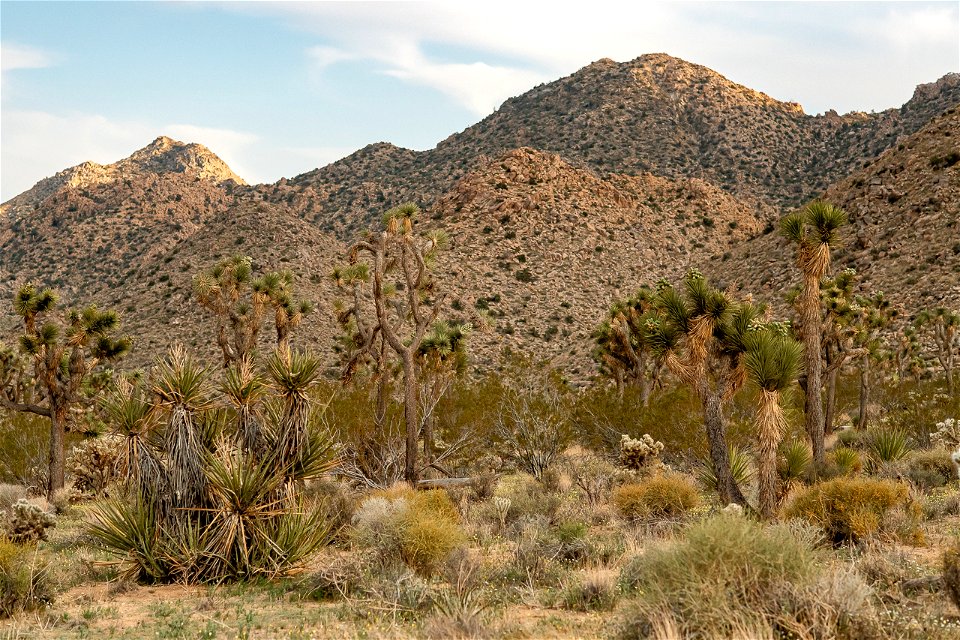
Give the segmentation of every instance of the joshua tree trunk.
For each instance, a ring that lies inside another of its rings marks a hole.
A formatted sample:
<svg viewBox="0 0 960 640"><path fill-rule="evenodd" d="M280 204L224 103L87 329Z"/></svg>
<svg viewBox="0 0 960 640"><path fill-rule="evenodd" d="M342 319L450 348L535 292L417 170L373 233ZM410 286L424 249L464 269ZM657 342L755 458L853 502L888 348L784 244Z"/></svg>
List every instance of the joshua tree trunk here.
<svg viewBox="0 0 960 640"><path fill-rule="evenodd" d="M814 461L820 465L824 460L824 419L822 393L822 368L821 317L819 277L806 276L802 293L800 307L802 315L801 323L805 355L806 387L805 400L805 428L811 443Z"/></svg>
<svg viewBox="0 0 960 640"><path fill-rule="evenodd" d="M68 406L56 404L51 406L50 417L51 423L49 456L48 460L49 464L47 492L47 499L52 500L54 493L64 487L65 483L65 437Z"/></svg>
<svg viewBox="0 0 960 640"><path fill-rule="evenodd" d="M731 473L729 455L726 445L726 426L722 410L723 404L722 393L707 391L704 397L704 419L710 450L710 456L717 482L717 488L720 499L725 505L731 502L746 506L747 502Z"/></svg>
<svg viewBox="0 0 960 640"><path fill-rule="evenodd" d="M402 358L404 377L404 396L405 404L404 408L406 429L405 468L404 476L406 481L416 488L418 480L417 467L418 422L417 415L417 390L414 355L409 350L404 353Z"/></svg>
<svg viewBox="0 0 960 640"><path fill-rule="evenodd" d="M868 402L871 388L870 379L870 354L863 354L862 359L860 382L858 430L866 430L868 426L869 416Z"/></svg>
<svg viewBox="0 0 960 640"><path fill-rule="evenodd" d="M779 392L762 389L758 411L759 442L758 451L759 473L759 507L762 517L769 519L774 515L776 509L777 485L776 455L785 426L785 421L779 401L780 397Z"/></svg>

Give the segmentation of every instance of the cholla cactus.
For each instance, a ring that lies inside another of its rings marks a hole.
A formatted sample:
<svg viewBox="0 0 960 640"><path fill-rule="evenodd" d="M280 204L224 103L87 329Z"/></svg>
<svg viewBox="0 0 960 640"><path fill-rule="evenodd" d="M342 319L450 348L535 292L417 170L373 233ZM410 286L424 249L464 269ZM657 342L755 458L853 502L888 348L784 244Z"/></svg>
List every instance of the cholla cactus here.
<svg viewBox="0 0 960 640"><path fill-rule="evenodd" d="M951 459L954 465L957 472L958 478L960 478L960 446L951 454Z"/></svg>
<svg viewBox="0 0 960 640"><path fill-rule="evenodd" d="M634 439L623 433L620 445L620 463L628 469L637 470L649 465L657 459L664 448L664 443L655 440L648 434L644 434L640 439Z"/></svg>
<svg viewBox="0 0 960 640"><path fill-rule="evenodd" d="M498 520L501 532L506 528L506 521L512 502L510 498L499 496L495 496L492 501Z"/></svg>
<svg viewBox="0 0 960 640"><path fill-rule="evenodd" d="M113 435L109 435L85 440L75 447L67 461L67 471L72 475L74 488L82 494L96 496L103 494L109 484L117 478L117 463L124 443L122 438Z"/></svg>
<svg viewBox="0 0 960 640"><path fill-rule="evenodd" d="M949 449L960 448L960 420L952 418L947 418L940 422L936 423L936 431L932 433L930 438L932 443L936 446Z"/></svg>
<svg viewBox="0 0 960 640"><path fill-rule="evenodd" d="M30 503L21 498L12 506L9 514L4 513L5 517L4 527L11 542L20 544L38 541L46 539L46 529L56 525L56 517L52 514L45 511L38 506Z"/></svg>

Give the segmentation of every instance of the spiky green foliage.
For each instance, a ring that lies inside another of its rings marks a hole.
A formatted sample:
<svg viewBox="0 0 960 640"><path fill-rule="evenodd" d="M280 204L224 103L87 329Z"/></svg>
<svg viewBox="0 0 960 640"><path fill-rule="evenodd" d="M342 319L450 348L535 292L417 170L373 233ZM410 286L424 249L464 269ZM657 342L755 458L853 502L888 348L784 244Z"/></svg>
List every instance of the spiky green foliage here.
<svg viewBox="0 0 960 640"><path fill-rule="evenodd" d="M888 427L870 430L867 440L868 446L872 460L877 464L881 463L894 462L903 458L912 448L907 434L903 429Z"/></svg>
<svg viewBox="0 0 960 640"><path fill-rule="evenodd" d="M790 338L769 330L751 331L746 339L747 351L744 363L751 381L762 390L782 392L795 382L802 368L803 348L802 344Z"/></svg>
<svg viewBox="0 0 960 640"><path fill-rule="evenodd" d="M598 366L601 375L613 379L621 390L627 384L639 385L642 390L644 402L648 402L650 394L659 381L662 362L653 356L652 330L654 317L651 312L656 294L653 289L643 286L633 295L612 305L605 319L592 335L595 345L592 355Z"/></svg>
<svg viewBox="0 0 960 640"><path fill-rule="evenodd" d="M25 398L27 385L21 372L12 374L7 370L14 362L6 357L0 371L0 406L17 411L34 413L50 418L50 443L48 493L50 497L64 485L65 437L68 422L76 419L78 406L90 404L91 398L101 391L110 376L98 375L97 368L102 364L119 359L131 348L130 338L114 336L119 327L119 317L116 312L99 310L94 304L80 310L68 310L60 323L50 316L56 310L57 296L49 289L38 289L34 284L25 284L14 295L13 308L23 321L23 333L19 337L20 350L33 362L33 398Z"/></svg>
<svg viewBox="0 0 960 640"><path fill-rule="evenodd" d="M723 501L746 502L731 475L726 436L725 405L746 380L745 358L750 346L748 340L764 310L748 300L736 301L710 285L699 271L692 270L684 278L682 292L666 283L659 283L649 317L645 322L652 351L685 383L695 391L701 403L710 449L711 467L720 477L715 485Z"/></svg>
<svg viewBox="0 0 960 640"><path fill-rule="evenodd" d="M785 445L781 447L781 463L779 469L779 473L782 480L795 482L803 480L808 474L812 461L812 453L808 444L801 439L795 438Z"/></svg>
<svg viewBox="0 0 960 640"><path fill-rule="evenodd" d="M821 282L830 268L831 250L839 245L839 230L846 222L846 214L836 206L817 199L781 221L781 231L796 247L796 264L802 274L803 288L796 301L799 314L801 336L804 344L806 380L805 395L805 427L812 446L815 462L822 463L824 459L824 411L822 393L822 360L823 334Z"/></svg>
<svg viewBox="0 0 960 640"><path fill-rule="evenodd" d="M125 443L118 464L118 472L123 481L139 495L149 495L158 488L162 489L164 484L164 475L161 461L155 451L148 443L160 423L159 412L141 387L121 379L117 383L112 391L100 401L108 424L115 432L124 437Z"/></svg>

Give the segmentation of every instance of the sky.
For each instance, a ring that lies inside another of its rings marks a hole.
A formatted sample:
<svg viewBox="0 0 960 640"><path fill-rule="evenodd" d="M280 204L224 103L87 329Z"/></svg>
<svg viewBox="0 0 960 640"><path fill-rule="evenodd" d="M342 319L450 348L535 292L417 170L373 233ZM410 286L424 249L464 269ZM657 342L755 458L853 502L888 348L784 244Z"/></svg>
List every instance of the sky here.
<svg viewBox="0 0 960 640"><path fill-rule="evenodd" d="M5 201L60 170L90 160L104 164L123 158L161 135L208 146L249 183L270 182L321 167L373 142L385 141L413 149L425 150L492 113L507 98L569 74L603 57L625 62L646 53L663 52L712 68L730 79L781 100L799 102L808 113L884 110L907 102L917 85L960 70L960 2L644 2L566 1L346 2L31 2L0 0L0 201Z"/></svg>

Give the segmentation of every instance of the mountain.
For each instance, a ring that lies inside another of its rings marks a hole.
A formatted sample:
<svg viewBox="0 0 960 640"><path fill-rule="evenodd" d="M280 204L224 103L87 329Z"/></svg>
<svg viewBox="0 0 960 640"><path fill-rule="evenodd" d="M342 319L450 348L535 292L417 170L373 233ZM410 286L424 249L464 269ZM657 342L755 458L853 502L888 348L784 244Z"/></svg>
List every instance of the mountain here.
<svg viewBox="0 0 960 640"><path fill-rule="evenodd" d="M861 275L864 288L885 291L891 300L907 317L923 308L945 305L960 309L960 107L953 107L931 120L925 127L827 189L823 198L842 207L849 214L849 223L842 231L843 248L835 252L833 260L836 269L852 267ZM733 285L779 304L785 312L781 294L798 279L789 258L793 249L778 233L771 233L733 248L726 259L714 260L708 269L726 285Z"/></svg>
<svg viewBox="0 0 960 640"><path fill-rule="evenodd" d="M776 303L796 279L788 246L773 231L782 212L822 193L851 211L849 239L836 264L857 266L870 286L881 288L905 309L938 301L959 302L958 156L957 106L960 102L960 74L920 87L904 106L875 114L806 115L801 108L738 85L703 67L655 53L621 65L606 59L505 102L494 114L428 151L415 152L384 143L370 145L335 163L274 184L246 185L210 149L161 137L124 160L104 166L86 162L45 180L0 207L0 297L8 298L20 283L31 280L57 287L69 302L93 301L123 311L125 329L138 338L131 363L145 364L168 345L182 340L216 362L209 321L190 300L191 275L220 258L237 252L252 256L262 270L292 268L300 291L318 307L302 324L298 339L314 346L333 364L333 287L327 275L345 257L348 244L391 206L410 199L423 205L422 227L443 227L452 241L437 263L438 278L461 316L486 316L489 327L472 338L473 361L478 368L493 366L504 349L524 351L561 363L575 380L591 375L589 336L611 301L662 277L675 278L694 265L722 281ZM2 306L0 335L9 335L16 319Z"/></svg>
<svg viewBox="0 0 960 640"><path fill-rule="evenodd" d="M429 205L460 178L483 162L515 148L530 147L559 155L569 162L600 174L648 172L671 178L701 178L734 194L756 198L782 209L803 203L921 126L932 117L960 102L960 74L949 74L931 85L922 85L903 107L876 113L806 115L799 104L780 101L730 81L710 69L662 54L649 54L623 64L603 59L577 72L506 101L495 113L425 152L415 152L384 143L369 146L329 166L297 176L267 197L277 203L288 197L301 198L300 213L346 239L367 225L381 210L407 200Z"/></svg>

